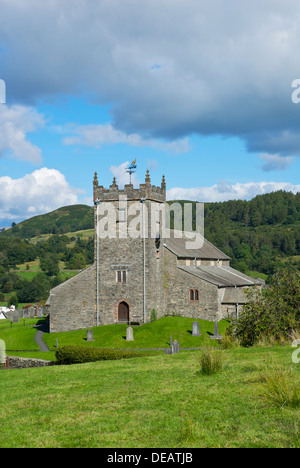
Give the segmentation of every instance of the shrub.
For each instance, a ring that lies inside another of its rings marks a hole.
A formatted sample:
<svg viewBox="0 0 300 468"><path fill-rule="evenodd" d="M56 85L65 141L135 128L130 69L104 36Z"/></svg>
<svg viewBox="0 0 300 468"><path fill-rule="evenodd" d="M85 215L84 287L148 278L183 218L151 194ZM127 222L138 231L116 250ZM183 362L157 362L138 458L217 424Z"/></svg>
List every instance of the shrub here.
<svg viewBox="0 0 300 468"><path fill-rule="evenodd" d="M93 362L103 360L117 360L145 356L145 353L140 353L133 351L125 351L112 349L98 348L82 346L65 346L57 349L56 352L56 357L58 364L75 364L89 362Z"/></svg>
<svg viewBox="0 0 300 468"><path fill-rule="evenodd" d="M226 331L225 333L220 341L220 345L221 344L223 349L234 349L239 347L240 345L239 340L233 336L229 335Z"/></svg>
<svg viewBox="0 0 300 468"><path fill-rule="evenodd" d="M260 338L264 341L282 342L288 338L291 332L299 327L300 313L300 272L291 267L278 272L273 276L271 285L269 289L263 293L249 291L249 302L245 304L238 320L233 320L227 331L232 336L238 338L243 346L251 346L259 341Z"/></svg>
<svg viewBox="0 0 300 468"><path fill-rule="evenodd" d="M12 306L13 305L17 308L19 301L18 303L18 298L16 294L12 294L10 297L10 298L8 302L8 307Z"/></svg>
<svg viewBox="0 0 300 468"><path fill-rule="evenodd" d="M292 369L285 369L276 363L270 368L265 368L258 376L260 384L259 388L263 397L273 405L282 407L283 406L300 407L300 389L299 384L295 379Z"/></svg>
<svg viewBox="0 0 300 468"><path fill-rule="evenodd" d="M201 372L206 375L210 375L222 369L223 365L223 357L220 351L216 351L211 349L206 349L200 356L200 364Z"/></svg>
<svg viewBox="0 0 300 468"><path fill-rule="evenodd" d="M150 321L151 322L156 321L157 319L157 313L155 309L154 308L151 310Z"/></svg>

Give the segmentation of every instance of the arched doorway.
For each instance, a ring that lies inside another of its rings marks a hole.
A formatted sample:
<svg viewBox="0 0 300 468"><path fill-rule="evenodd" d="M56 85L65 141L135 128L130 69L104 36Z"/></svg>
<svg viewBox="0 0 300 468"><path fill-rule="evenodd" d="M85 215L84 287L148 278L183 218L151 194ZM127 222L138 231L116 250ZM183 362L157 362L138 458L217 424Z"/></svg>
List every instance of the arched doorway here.
<svg viewBox="0 0 300 468"><path fill-rule="evenodd" d="M129 305L124 301L123 301L119 303L118 310L118 322L129 322Z"/></svg>

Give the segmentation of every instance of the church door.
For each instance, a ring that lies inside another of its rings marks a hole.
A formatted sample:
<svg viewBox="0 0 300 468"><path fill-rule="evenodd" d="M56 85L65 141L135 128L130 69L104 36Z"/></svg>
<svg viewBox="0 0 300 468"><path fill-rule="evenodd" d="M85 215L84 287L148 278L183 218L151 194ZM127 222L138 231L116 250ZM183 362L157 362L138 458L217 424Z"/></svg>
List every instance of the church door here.
<svg viewBox="0 0 300 468"><path fill-rule="evenodd" d="M121 322L129 322L129 305L125 302L121 302L118 307L118 321Z"/></svg>

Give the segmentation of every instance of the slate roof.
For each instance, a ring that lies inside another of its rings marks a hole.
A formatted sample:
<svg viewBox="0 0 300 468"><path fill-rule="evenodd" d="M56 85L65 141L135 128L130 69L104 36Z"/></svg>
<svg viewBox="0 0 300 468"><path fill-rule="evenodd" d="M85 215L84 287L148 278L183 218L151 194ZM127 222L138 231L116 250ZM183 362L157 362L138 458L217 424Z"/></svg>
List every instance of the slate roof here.
<svg viewBox="0 0 300 468"><path fill-rule="evenodd" d="M242 288L227 288L226 287L224 296L221 303L226 304L236 304L240 303L240 304L248 302L249 300L244 291Z"/></svg>
<svg viewBox="0 0 300 468"><path fill-rule="evenodd" d="M256 280L249 277L230 267L206 266L177 266L178 268L203 280L216 285L219 287L232 287L253 286L257 284Z"/></svg>
<svg viewBox="0 0 300 468"><path fill-rule="evenodd" d="M202 247L195 249L190 249L185 246L188 241L189 243L193 242L193 239L183 238L174 238L174 232L171 231L170 238L165 239L164 245L167 249L176 254L178 258L190 258L218 260L230 260L230 258L208 241L204 238Z"/></svg>

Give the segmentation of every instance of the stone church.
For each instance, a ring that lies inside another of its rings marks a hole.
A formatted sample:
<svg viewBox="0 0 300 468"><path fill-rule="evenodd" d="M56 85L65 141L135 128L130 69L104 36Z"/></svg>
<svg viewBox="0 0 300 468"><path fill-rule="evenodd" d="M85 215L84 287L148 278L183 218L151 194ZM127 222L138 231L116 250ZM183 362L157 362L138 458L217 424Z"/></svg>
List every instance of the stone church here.
<svg viewBox="0 0 300 468"><path fill-rule="evenodd" d="M142 324L150 321L152 311L158 319L165 315L174 315L214 321L231 316L237 317L240 308L247 300L245 289L260 287L259 281L253 279L230 267L230 258L204 238L200 247L188 248L185 236L177 236L175 231L163 229L163 210L166 206L166 183L163 175L161 186L152 186L148 170L144 182L135 189L131 183L120 189L114 180L109 189L99 185L96 172L93 180L95 232L95 257L94 264L77 275L51 290L48 302L50 306L50 332L68 331L109 324L120 323Z"/></svg>

